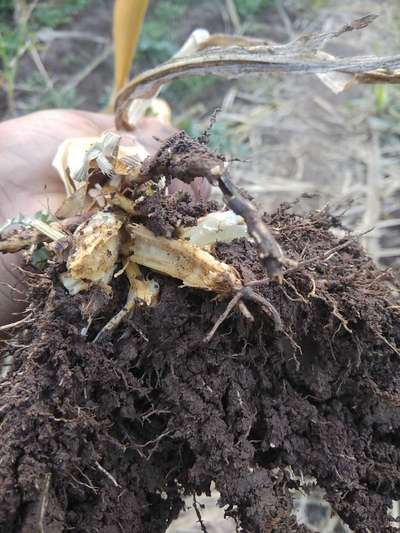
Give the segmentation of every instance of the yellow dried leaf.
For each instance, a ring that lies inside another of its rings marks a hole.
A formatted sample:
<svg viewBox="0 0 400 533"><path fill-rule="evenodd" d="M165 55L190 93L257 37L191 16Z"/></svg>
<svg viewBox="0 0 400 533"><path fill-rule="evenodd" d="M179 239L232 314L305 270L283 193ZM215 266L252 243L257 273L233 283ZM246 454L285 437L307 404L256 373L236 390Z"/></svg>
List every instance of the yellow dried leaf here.
<svg viewBox="0 0 400 533"><path fill-rule="evenodd" d="M69 196L77 189L74 178L81 170L83 165L85 154L89 149L98 139L94 137L84 137L80 138L66 139L59 147L53 160L52 164L57 170L65 188L67 196Z"/></svg>
<svg viewBox="0 0 400 533"><path fill-rule="evenodd" d="M197 51L188 56L176 57L158 66L138 75L121 90L115 102L116 124L119 129L133 127L132 111L136 106L143 107L146 101L155 97L159 92L162 86L174 80L197 76L206 76L213 75L230 79L246 76L253 74L270 76L271 72L302 73L322 75L322 80L337 91L348 87L355 83L400 83L400 55L379 57L371 56L361 56L340 58L324 55L321 51L328 41L347 32L364 28L374 20L375 16L367 15L341 27L334 31L304 34L284 45L273 45L244 36L227 36L223 35L211 36L200 44ZM343 84L341 73L351 76L351 83ZM335 72L339 73L339 79L332 76L323 76Z"/></svg>
<svg viewBox="0 0 400 533"><path fill-rule="evenodd" d="M170 125L171 123L171 110L169 105L163 100L157 97L160 91L158 90L150 100L146 99L137 99L131 102L128 112L128 122L131 127L134 128L141 117L147 114L157 117L162 123ZM180 49L174 54L173 59L190 55L198 51L204 42L208 40L210 36L209 32L201 27L193 31ZM117 89L121 90L124 86L122 85ZM124 85L127 81L126 79Z"/></svg>
<svg viewBox="0 0 400 533"><path fill-rule="evenodd" d="M119 208L129 214L133 214L137 211L136 206L136 202L126 197L125 195L110 187L105 186L103 189L104 199L111 205Z"/></svg>
<svg viewBox="0 0 400 533"><path fill-rule="evenodd" d="M87 190L87 184L84 184L74 191L69 195L65 198L61 206L57 209L56 214L57 218L63 219L75 216L81 214L84 208Z"/></svg>

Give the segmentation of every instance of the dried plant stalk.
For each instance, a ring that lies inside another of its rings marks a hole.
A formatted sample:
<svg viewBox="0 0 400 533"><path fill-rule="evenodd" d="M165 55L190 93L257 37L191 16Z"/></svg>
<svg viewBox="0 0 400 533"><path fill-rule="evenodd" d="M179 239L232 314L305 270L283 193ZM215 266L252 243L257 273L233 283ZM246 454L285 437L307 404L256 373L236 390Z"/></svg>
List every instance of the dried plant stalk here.
<svg viewBox="0 0 400 533"><path fill-rule="evenodd" d="M159 287L157 283L150 279L145 279L142 274L138 265L129 259L127 259L124 270L129 280L130 286L126 302L123 308L113 317L109 321L100 331L94 340L96 342L106 333L113 331L134 309L138 303L143 303L149 306L154 305L157 301L159 293Z"/></svg>
<svg viewBox="0 0 400 533"><path fill-rule="evenodd" d="M93 283L106 288L112 277L119 257L120 242L121 238L120 233L123 221L113 213L103 212L98 212L75 230L74 237L75 250L67 262L67 272L60 276L61 281L71 294L75 294L81 290L85 290Z"/></svg>
<svg viewBox="0 0 400 533"><path fill-rule="evenodd" d="M233 267L219 261L209 253L181 239L171 239L155 235L149 230L140 224L128 224L127 230L132 240L122 247L122 253L136 263L145 266L163 274L182 280L183 285L215 292L219 294L230 294L234 289L239 289L242 285L239 275Z"/></svg>
<svg viewBox="0 0 400 533"><path fill-rule="evenodd" d="M37 242L37 234L27 237L17 235L13 235L6 237L0 241L0 253L15 253L24 249L28 248Z"/></svg>
<svg viewBox="0 0 400 533"><path fill-rule="evenodd" d="M132 215L137 212L137 205L135 201L128 198L123 194L116 190L112 188L103 187L103 191L105 200L111 205L117 207L121 209L127 213Z"/></svg>
<svg viewBox="0 0 400 533"><path fill-rule="evenodd" d="M400 55L382 57L368 56L337 58L320 51L329 40L349 31L362 29L375 19L375 15L368 15L346 25L334 32L306 34L287 44L272 46L257 42L253 38L230 36L212 36L201 45L203 49L191 56L175 58L134 78L120 93L116 101L116 123L118 128L130 128L128 113L131 102L137 99L149 99L155 96L162 85L175 79L196 76L213 75L228 78L237 78L250 74L268 74L272 72L301 73L314 74L343 73L349 76L346 80L340 79L341 91L355 83L381 83L385 81L392 83L400 83L400 62ZM327 86L332 87L333 81L331 75Z"/></svg>

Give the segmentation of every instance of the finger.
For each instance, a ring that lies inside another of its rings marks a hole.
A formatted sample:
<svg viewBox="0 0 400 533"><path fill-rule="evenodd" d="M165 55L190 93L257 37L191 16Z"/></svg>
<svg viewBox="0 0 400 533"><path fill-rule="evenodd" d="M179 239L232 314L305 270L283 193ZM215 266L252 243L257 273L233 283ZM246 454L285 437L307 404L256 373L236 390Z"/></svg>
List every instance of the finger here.
<svg viewBox="0 0 400 533"><path fill-rule="evenodd" d="M96 136L114 124L111 116L79 111L52 110L38 112L19 118L0 123L0 159L1 163L0 174L0 193L2 217L6 218L14 215L24 209L25 214L31 214L40 209L47 207L54 211L58 208L63 199L64 189L56 171L51 164L59 144L69 137Z"/></svg>
<svg viewBox="0 0 400 533"><path fill-rule="evenodd" d="M178 131L175 128L171 126L161 122L157 119L153 117L143 117L138 123L134 131L117 131L122 137L122 144L125 144L132 139L140 143L150 154L154 154L165 140Z"/></svg>
<svg viewBox="0 0 400 533"><path fill-rule="evenodd" d="M93 132L91 133L85 134L85 136L100 135L104 130L110 129L114 127L114 118L112 115L101 113L95 113L83 111L72 111L75 115L80 117L82 119L82 123L87 130ZM70 136L77 136L75 131L75 134ZM71 111L68 112L71 113ZM76 125L75 128L76 131Z"/></svg>

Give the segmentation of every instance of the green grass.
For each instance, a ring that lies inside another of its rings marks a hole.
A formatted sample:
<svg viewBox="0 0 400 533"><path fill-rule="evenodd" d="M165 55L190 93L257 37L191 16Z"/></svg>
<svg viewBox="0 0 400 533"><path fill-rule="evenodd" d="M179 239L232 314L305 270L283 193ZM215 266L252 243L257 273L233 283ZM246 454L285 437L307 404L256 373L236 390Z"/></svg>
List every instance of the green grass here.
<svg viewBox="0 0 400 533"><path fill-rule="evenodd" d="M188 0L160 0L157 4L156 8L145 18L138 47L137 56L136 60L149 62L154 66L169 59L179 48L182 43L178 43L174 35L176 32L170 31L185 14L190 6L195 4L194 0L186 1Z"/></svg>
<svg viewBox="0 0 400 533"><path fill-rule="evenodd" d="M159 0L154 8L147 16L144 23L138 47L137 58L139 62L144 61L149 62L154 66L169 59L179 48L183 43L176 40L176 29L180 22L191 9L199 5L198 0ZM275 0L235 0L237 10L244 22L249 18L255 17L263 9L270 5Z"/></svg>
<svg viewBox="0 0 400 533"><path fill-rule="evenodd" d="M39 27L57 28L62 25L67 24L71 21L73 17L85 8L88 4L90 0L72 0L56 1L55 0L37 4L37 8L33 12L31 24L32 28Z"/></svg>
<svg viewBox="0 0 400 533"><path fill-rule="evenodd" d="M269 5L271 5L271 0L235 0L236 9L241 18L245 20L246 18L253 17L259 14L261 10L265 8Z"/></svg>
<svg viewBox="0 0 400 533"><path fill-rule="evenodd" d="M316 11L320 10L321 9L326 6L327 2L327 0L311 0L310 4L312 9Z"/></svg>
<svg viewBox="0 0 400 533"><path fill-rule="evenodd" d="M0 85L6 93L9 113L15 114L15 84L18 73L20 60L26 49L29 41L36 47L36 31L42 27L56 28L71 21L73 17L89 4L89 0L55 0L39 3L32 13L28 21L21 21L17 24L14 20L14 0L0 0ZM46 96L44 106L62 107L70 103L73 95L67 95L61 92L59 97L53 89ZM37 73L32 73L37 77L32 79L32 87L45 86L45 79L38 80ZM59 101L61 96L65 97L63 101Z"/></svg>
<svg viewBox="0 0 400 533"><path fill-rule="evenodd" d="M221 80L214 76L209 75L207 76L194 76L189 78L176 80L172 82L162 91L161 96L172 103L178 105L181 100L195 102L204 99L208 91L221 81Z"/></svg>
<svg viewBox="0 0 400 533"><path fill-rule="evenodd" d="M383 114L388 108L390 97L388 87L382 84L378 84L373 87L373 91L375 104L375 108L378 115Z"/></svg>

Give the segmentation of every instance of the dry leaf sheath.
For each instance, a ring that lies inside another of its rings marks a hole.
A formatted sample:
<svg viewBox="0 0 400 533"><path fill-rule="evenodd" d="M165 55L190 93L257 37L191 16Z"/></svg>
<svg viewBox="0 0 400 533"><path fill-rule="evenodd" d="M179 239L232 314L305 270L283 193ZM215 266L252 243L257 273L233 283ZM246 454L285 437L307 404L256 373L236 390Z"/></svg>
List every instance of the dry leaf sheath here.
<svg viewBox="0 0 400 533"><path fill-rule="evenodd" d="M134 78L120 93L116 101L116 123L118 128L130 128L136 125L129 123L128 110L131 102L137 99L150 99L158 92L161 86L175 79L196 76L213 75L228 78L237 78L251 74L264 74L269 76L271 72L300 73L321 75L331 74L330 79L326 81L322 75L320 79L332 88L333 83L331 78L334 73L339 73L339 79L335 90L342 90L356 83L400 83L400 55L382 57L368 56L337 58L321 51L324 45L331 39L337 37L346 32L364 28L375 19L375 15L368 15L332 32L306 34L285 45L268 45L252 38L220 35L213 36L201 43L199 51L191 56L175 58Z"/></svg>

